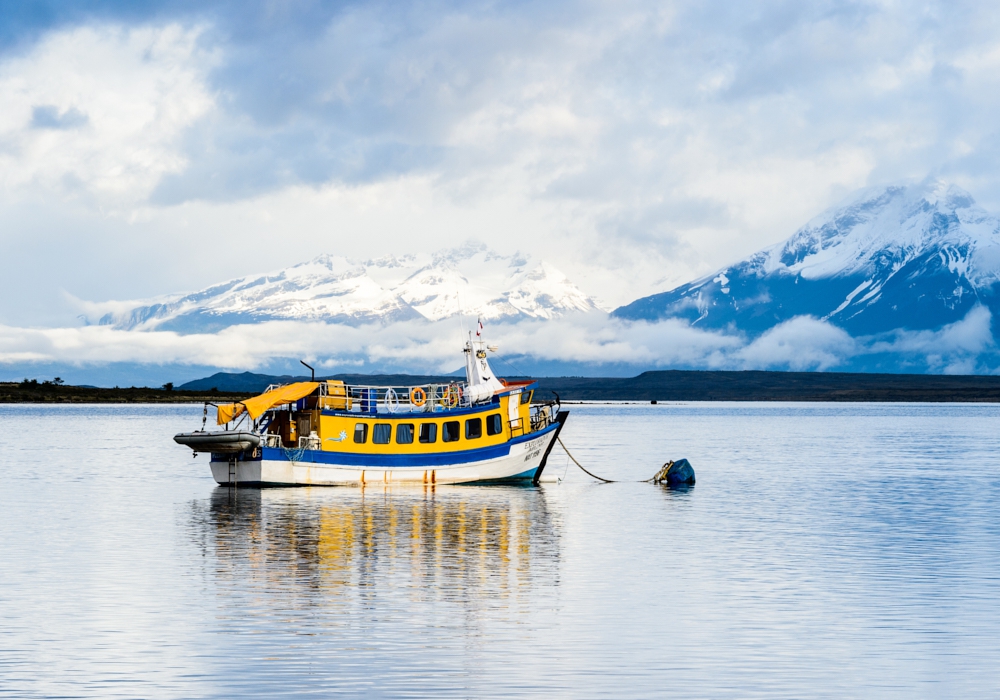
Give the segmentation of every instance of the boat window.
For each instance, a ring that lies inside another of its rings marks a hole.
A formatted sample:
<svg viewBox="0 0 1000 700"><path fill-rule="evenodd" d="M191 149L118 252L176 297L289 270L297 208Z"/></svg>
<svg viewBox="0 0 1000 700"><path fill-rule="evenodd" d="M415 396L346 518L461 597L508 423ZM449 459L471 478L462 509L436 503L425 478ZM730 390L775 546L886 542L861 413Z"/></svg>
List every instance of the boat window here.
<svg viewBox="0 0 1000 700"><path fill-rule="evenodd" d="M414 432L414 424L407 424L401 423L397 425L396 432L396 444L410 444L413 442Z"/></svg>
<svg viewBox="0 0 1000 700"><path fill-rule="evenodd" d="M467 419L465 423L466 432L465 439L477 439L482 437L482 420L478 418Z"/></svg>
<svg viewBox="0 0 1000 700"><path fill-rule="evenodd" d="M530 403L533 393L533 389L532 391L522 392L520 402L522 405Z"/></svg>
<svg viewBox="0 0 1000 700"><path fill-rule="evenodd" d="M382 424L375 424L373 428L373 444L388 444L390 441L392 433L392 428L391 424L386 423Z"/></svg>
<svg viewBox="0 0 1000 700"><path fill-rule="evenodd" d="M502 423L500 414L492 414L486 418L486 422L487 434L491 436L502 433Z"/></svg>
<svg viewBox="0 0 1000 700"><path fill-rule="evenodd" d="M367 441L368 427L367 423L357 423L354 432L354 442L362 444Z"/></svg>
<svg viewBox="0 0 1000 700"><path fill-rule="evenodd" d="M419 442L424 443L435 443L437 440L437 425L434 423L421 423L419 431Z"/></svg>
<svg viewBox="0 0 1000 700"><path fill-rule="evenodd" d="M449 421L442 424L442 442L449 442L458 441L460 437L460 426L458 421Z"/></svg>

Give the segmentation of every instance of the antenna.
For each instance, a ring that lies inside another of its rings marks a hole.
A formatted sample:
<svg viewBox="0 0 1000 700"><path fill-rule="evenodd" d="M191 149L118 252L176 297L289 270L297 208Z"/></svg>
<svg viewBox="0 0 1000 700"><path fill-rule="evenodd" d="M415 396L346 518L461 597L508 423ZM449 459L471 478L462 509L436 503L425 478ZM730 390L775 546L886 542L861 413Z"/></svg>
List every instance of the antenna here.
<svg viewBox="0 0 1000 700"><path fill-rule="evenodd" d="M300 363L310 369L311 373L311 380L315 382L315 371L313 367L305 362L304 360L300 360Z"/></svg>

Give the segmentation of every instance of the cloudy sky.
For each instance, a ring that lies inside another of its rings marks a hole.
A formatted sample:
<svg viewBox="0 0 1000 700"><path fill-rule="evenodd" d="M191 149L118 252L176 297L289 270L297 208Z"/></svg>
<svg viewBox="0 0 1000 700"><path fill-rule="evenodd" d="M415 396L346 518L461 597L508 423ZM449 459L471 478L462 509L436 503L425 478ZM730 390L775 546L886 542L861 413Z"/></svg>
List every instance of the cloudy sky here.
<svg viewBox="0 0 1000 700"><path fill-rule="evenodd" d="M326 252L361 258L436 249L475 238L506 254L522 249L559 267L584 290L612 307L709 272L788 236L809 218L860 186L935 175L963 186L987 209L1000 210L1000 10L981 2L463 2L58 2L5 3L0 11L0 160L0 324L12 329L78 326L79 300L135 299L200 288L225 279L290 265Z"/></svg>
<svg viewBox="0 0 1000 700"><path fill-rule="evenodd" d="M403 3L225 2L103 2L5 4L0 28L0 253L8 263L0 285L0 322L19 325L63 325L75 317L70 296L93 301L138 298L198 288L223 279L295 263L327 251L362 257L446 246L474 237L506 253L525 248L563 268L581 287L612 305L681 283L780 239L849 191L864 185L936 173L967 188L989 209L1000 203L995 164L1000 146L1000 13L985 3L825 2Z"/></svg>

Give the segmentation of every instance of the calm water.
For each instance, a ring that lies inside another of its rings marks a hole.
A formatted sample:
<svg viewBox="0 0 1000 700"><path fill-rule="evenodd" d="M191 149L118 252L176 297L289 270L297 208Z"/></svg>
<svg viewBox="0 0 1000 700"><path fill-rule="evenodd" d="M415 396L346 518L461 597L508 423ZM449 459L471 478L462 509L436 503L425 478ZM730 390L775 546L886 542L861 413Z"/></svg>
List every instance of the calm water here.
<svg viewBox="0 0 1000 700"><path fill-rule="evenodd" d="M595 484L570 465L565 482L536 488L493 487L227 490L213 485L204 456L194 460L169 437L200 424L200 407L0 407L0 461L0 697L191 697L364 695L374 697L876 697L995 697L1000 688L1000 406L776 404L692 404L649 406L574 406L563 439L586 466L609 478L646 479L669 457L689 457L697 471L698 485L684 493L639 483ZM556 448L549 469L561 475L569 462Z"/></svg>

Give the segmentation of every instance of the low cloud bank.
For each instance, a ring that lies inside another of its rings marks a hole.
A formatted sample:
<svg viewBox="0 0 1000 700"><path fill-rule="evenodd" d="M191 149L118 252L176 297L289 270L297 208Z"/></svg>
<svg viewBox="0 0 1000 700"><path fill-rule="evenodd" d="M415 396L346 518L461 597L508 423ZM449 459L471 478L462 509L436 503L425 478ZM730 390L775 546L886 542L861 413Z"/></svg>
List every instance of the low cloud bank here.
<svg viewBox="0 0 1000 700"><path fill-rule="evenodd" d="M575 315L552 321L527 321L489 326L485 337L501 346L501 355L524 367L592 367L597 374L603 368L661 369L665 368L814 370L891 368L948 373L982 373L995 371L997 346L991 331L990 310L977 306L962 320L936 331L896 331L878 336L855 338L830 323L807 316L794 318L753 339L738 332L703 330L677 319L654 322L627 322L596 313ZM104 366L115 363L206 366L229 370L255 370L272 365L277 358L305 358L325 372L384 369L417 372L451 372L461 365L462 328L454 319L434 323L422 321L354 327L333 324L279 321L231 327L214 334L122 331L105 326L70 328L32 329L0 326L0 366Z"/></svg>
<svg viewBox="0 0 1000 700"><path fill-rule="evenodd" d="M808 316L801 316L789 320L771 329L735 353L733 359L745 369L766 369L779 368L799 371L816 370L826 370L839 366L846 359L858 354L860 344L845 331L827 322Z"/></svg>

